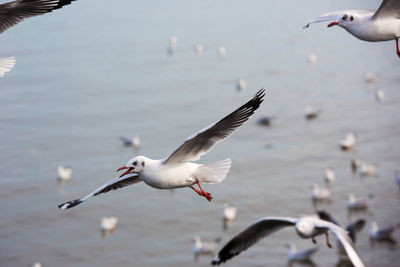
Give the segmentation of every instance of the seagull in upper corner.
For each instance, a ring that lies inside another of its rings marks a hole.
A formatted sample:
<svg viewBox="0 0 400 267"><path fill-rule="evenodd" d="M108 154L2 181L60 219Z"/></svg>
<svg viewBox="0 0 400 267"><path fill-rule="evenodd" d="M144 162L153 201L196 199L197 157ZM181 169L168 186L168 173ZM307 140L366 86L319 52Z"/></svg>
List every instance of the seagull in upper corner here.
<svg viewBox="0 0 400 267"><path fill-rule="evenodd" d="M301 238L312 238L313 242L316 243L315 237L318 235L325 234L326 236L327 245L331 247L328 237L328 232L329 230L333 232L343 245L348 255L354 266L359 267L363 267L364 265L354 246L354 245L347 233L344 229L330 222L318 218L314 216L305 216L300 218L280 217L266 217L254 223L230 240L219 252L211 264L218 265L225 262L255 244L260 240L281 229L288 226L294 226L296 231Z"/></svg>
<svg viewBox="0 0 400 267"><path fill-rule="evenodd" d="M31 17L51 12L56 9L62 8L65 5L69 5L73 0L17 0L1 4L0 5L0 35L8 29L16 25L21 22L25 19Z"/></svg>
<svg viewBox="0 0 400 267"><path fill-rule="evenodd" d="M345 29L351 34L359 39L366 41L375 42L392 40L396 40L396 51L398 56L400 57L399 39L400 37L400 0L383 0L377 11L364 9L348 10L339 11L327 13L313 19L302 28L308 28L310 24L323 21L333 21L327 25L330 27L337 25Z"/></svg>
<svg viewBox="0 0 400 267"><path fill-rule="evenodd" d="M204 191L200 183L220 183L226 176L231 166L231 158L208 164L193 163L203 155L209 152L216 144L230 136L234 130L244 124L259 107L262 102L265 95L265 90L261 89L256 93L252 99L219 121L209 126L190 136L168 157L164 159L156 160L143 156L138 156L131 159L123 166L116 171L127 170L120 176L110 181L83 198L67 202L59 205L59 209L66 209L71 208L81 203L91 197L112 190L143 181L150 186L159 189L169 189L185 187L189 187L201 196L205 197L210 202L213 198L210 193ZM193 186L197 184L199 188L198 190Z"/></svg>

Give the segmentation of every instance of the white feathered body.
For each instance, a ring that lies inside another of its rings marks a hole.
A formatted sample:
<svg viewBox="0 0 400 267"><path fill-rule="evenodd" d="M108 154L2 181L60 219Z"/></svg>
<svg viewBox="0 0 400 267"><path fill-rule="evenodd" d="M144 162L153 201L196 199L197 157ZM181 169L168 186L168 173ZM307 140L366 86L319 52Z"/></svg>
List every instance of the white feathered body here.
<svg viewBox="0 0 400 267"><path fill-rule="evenodd" d="M226 177L231 165L231 160L228 159L205 165L192 162L186 162L175 164L162 164L163 160L155 160L147 159L146 162L145 171L139 176L146 184L159 189L167 189L191 186L192 185L197 182L214 183L219 183Z"/></svg>

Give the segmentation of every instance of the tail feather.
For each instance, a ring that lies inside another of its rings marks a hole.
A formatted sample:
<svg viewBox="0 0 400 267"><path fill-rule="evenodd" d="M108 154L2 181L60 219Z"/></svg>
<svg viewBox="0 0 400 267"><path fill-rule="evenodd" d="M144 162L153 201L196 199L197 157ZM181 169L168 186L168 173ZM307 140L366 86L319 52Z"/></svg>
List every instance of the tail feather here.
<svg viewBox="0 0 400 267"><path fill-rule="evenodd" d="M231 165L231 159L229 158L227 159L205 165L200 167L199 172L199 178L201 182L214 183L220 183L227 175L230 169Z"/></svg>

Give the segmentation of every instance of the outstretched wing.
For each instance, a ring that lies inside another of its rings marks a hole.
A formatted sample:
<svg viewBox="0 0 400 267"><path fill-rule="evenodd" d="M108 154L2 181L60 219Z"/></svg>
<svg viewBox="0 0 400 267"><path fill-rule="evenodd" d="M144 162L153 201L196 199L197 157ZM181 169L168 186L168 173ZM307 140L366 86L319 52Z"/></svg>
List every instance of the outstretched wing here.
<svg viewBox="0 0 400 267"><path fill-rule="evenodd" d="M373 20L378 19L389 17L400 19L400 1L398 0L383 0L383 1L378 9L375 13L372 18Z"/></svg>
<svg viewBox="0 0 400 267"><path fill-rule="evenodd" d="M281 217L268 217L260 220L256 222L230 240L219 252L215 259L210 263L213 265L218 265L225 262L235 256L246 250L250 247L255 244L260 240L265 237L284 227L296 225L295 224L297 220L296 218Z"/></svg>
<svg viewBox="0 0 400 267"><path fill-rule="evenodd" d="M322 220L318 220L320 222L316 223L316 227L325 228L327 228L333 232L336 236L343 246L350 260L353 264L356 267L365 267L365 266L356 250L354 245L346 230L330 222Z"/></svg>
<svg viewBox="0 0 400 267"><path fill-rule="evenodd" d="M326 21L336 21L344 15L348 13L347 12L360 14L369 13L373 14L374 11L372 10L362 9L358 9L356 10L345 10L332 12L324 14L313 19L306 24L303 28L308 28L310 24L315 23Z"/></svg>
<svg viewBox="0 0 400 267"><path fill-rule="evenodd" d="M14 57L9 57L7 58L0 58L0 77L2 77L4 76L6 72L8 72L14 67L15 63L16 62Z"/></svg>
<svg viewBox="0 0 400 267"><path fill-rule="evenodd" d="M168 158L164 160L163 164L173 164L185 161L194 161L200 159L200 157L209 151L218 143L231 135L233 131L247 121L250 117L259 107L263 100L266 91L262 89L256 93L252 99L240 107L236 110L217 122L201 130L197 133L188 137L185 142L172 153Z"/></svg>
<svg viewBox="0 0 400 267"><path fill-rule="evenodd" d="M142 181L138 175L136 174L129 174L124 176L116 178L115 178L102 186L93 191L93 192L82 198L66 202L59 205L57 206L61 209L68 209L73 207L94 196L124 187L130 185L138 183Z"/></svg>
<svg viewBox="0 0 400 267"><path fill-rule="evenodd" d="M9 28L16 25L25 19L31 17L44 14L50 12L55 9L61 8L62 6L70 4L73 0L17 0L5 3L0 5L0 35L4 32Z"/></svg>

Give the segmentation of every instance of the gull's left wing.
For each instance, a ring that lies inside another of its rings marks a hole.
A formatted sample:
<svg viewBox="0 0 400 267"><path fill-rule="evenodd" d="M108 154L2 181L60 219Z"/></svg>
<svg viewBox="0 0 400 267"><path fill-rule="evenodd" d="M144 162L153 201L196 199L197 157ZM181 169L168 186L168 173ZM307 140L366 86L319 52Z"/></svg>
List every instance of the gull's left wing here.
<svg viewBox="0 0 400 267"><path fill-rule="evenodd" d="M263 100L265 94L265 90L261 88L250 101L240 107L236 110L217 122L188 137L185 142L172 153L168 158L163 161L163 164L173 164L186 161L194 161L200 159L200 157L209 151L218 143L231 135L233 131L247 121L250 117L259 107Z"/></svg>

